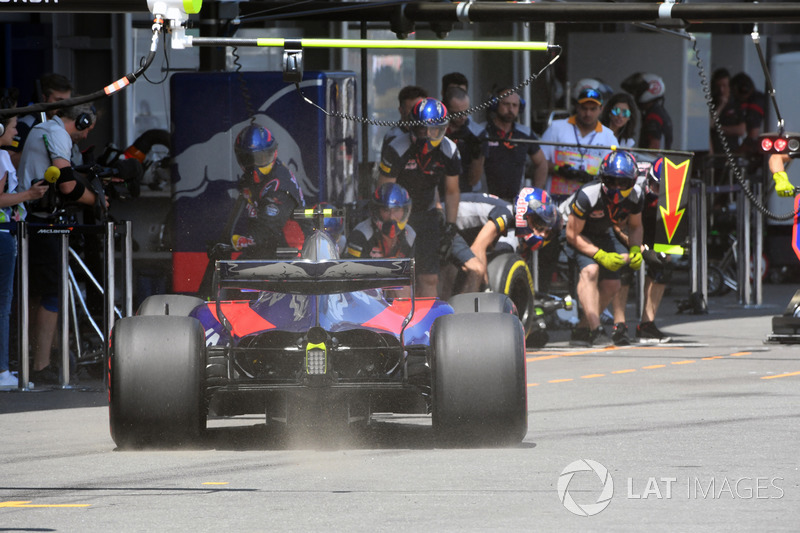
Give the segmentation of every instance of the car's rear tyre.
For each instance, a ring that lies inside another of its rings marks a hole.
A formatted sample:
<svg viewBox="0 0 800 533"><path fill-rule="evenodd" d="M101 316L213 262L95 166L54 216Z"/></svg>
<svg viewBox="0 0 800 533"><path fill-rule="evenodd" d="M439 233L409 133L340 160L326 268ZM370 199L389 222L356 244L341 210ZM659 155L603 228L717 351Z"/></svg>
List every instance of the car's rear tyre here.
<svg viewBox="0 0 800 533"><path fill-rule="evenodd" d="M487 267L489 287L493 292L507 295L515 304L519 318L527 335L534 330L536 316L534 300L533 278L524 260L515 254L508 253L499 255L490 261Z"/></svg>
<svg viewBox="0 0 800 533"><path fill-rule="evenodd" d="M493 293L464 293L453 296L448 300L448 304L453 308L455 313L473 313L477 312L492 313L505 313L512 314L516 312L513 302L504 294L491 292Z"/></svg>
<svg viewBox="0 0 800 533"><path fill-rule="evenodd" d="M181 316L188 316L193 309L199 305L205 303L202 299L192 296L173 294L165 295L153 295L146 298L140 306L137 315L142 316L160 315Z"/></svg>
<svg viewBox="0 0 800 533"><path fill-rule="evenodd" d="M205 344L203 328L198 320L189 317L169 316L138 316L120 319L112 330L109 364L109 409L111 436L119 448L136 448L144 446L184 446L198 441L206 422L206 413L203 390L205 366Z"/></svg>
<svg viewBox="0 0 800 533"><path fill-rule="evenodd" d="M445 445L476 444L497 446L518 444L527 432L527 396L524 333L519 320L513 315L498 313L472 313L440 316L435 322L431 332L432 396L433 426L438 442Z"/></svg>

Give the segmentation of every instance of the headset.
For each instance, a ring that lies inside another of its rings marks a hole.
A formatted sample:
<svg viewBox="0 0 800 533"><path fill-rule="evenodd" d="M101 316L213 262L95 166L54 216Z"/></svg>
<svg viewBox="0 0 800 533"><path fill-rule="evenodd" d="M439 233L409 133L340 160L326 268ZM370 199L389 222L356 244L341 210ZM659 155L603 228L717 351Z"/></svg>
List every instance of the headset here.
<svg viewBox="0 0 800 533"><path fill-rule="evenodd" d="M490 98L496 98L500 96L509 91L509 88L501 88L499 89L493 89ZM526 102L520 93L516 93L520 99L519 114L520 116L525 112ZM492 112L496 112L498 107L499 99L497 99L492 101L488 108L488 110Z"/></svg>
<svg viewBox="0 0 800 533"><path fill-rule="evenodd" d="M91 114L83 112L79 114L75 119L75 127L78 131L82 131L87 129L91 127L93 123Z"/></svg>

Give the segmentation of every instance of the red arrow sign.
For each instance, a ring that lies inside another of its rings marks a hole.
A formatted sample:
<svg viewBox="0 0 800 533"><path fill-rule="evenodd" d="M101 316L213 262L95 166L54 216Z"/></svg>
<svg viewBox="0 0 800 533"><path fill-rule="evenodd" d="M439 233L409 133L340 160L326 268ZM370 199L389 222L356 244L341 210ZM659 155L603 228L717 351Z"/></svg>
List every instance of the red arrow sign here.
<svg viewBox="0 0 800 533"><path fill-rule="evenodd" d="M667 237L670 244L685 212L685 209L679 209L681 202L685 184L688 177L688 173L690 161L688 158L677 166L668 159L664 157L665 172L664 177L666 192L666 201L667 207L659 206Z"/></svg>

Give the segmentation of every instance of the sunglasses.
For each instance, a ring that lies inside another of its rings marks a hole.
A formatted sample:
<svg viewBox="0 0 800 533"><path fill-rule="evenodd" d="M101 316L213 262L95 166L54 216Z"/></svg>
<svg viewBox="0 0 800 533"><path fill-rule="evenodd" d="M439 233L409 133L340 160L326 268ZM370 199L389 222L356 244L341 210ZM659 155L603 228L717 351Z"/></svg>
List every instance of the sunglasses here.
<svg viewBox="0 0 800 533"><path fill-rule="evenodd" d="M614 107L611 111L611 115L614 116L621 116L625 118L630 118L631 114L631 110L629 109L621 109L623 108Z"/></svg>

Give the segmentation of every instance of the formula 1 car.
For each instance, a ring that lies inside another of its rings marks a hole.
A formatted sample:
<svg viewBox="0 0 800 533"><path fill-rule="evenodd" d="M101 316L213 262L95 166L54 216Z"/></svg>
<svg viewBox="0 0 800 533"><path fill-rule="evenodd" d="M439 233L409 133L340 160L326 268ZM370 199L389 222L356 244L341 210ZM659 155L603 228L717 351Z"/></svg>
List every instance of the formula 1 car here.
<svg viewBox="0 0 800 533"><path fill-rule="evenodd" d="M513 304L505 295L488 293L462 294L447 303L434 298L413 297L414 262L410 259L341 260L331 239L320 230L306 239L300 259L281 261L217 261L214 274L215 300L208 302L184 295L156 295L144 300L136 316L120 319L112 330L108 370L111 437L120 448L187 445L200 440L210 410L220 416L250 413L265 413L267 428L315 427L333 423L346 426L370 424L373 412L430 413L437 442L452 444L510 445L521 442L527 431L527 397L524 331ZM411 298L387 298L385 289L411 285Z"/></svg>

